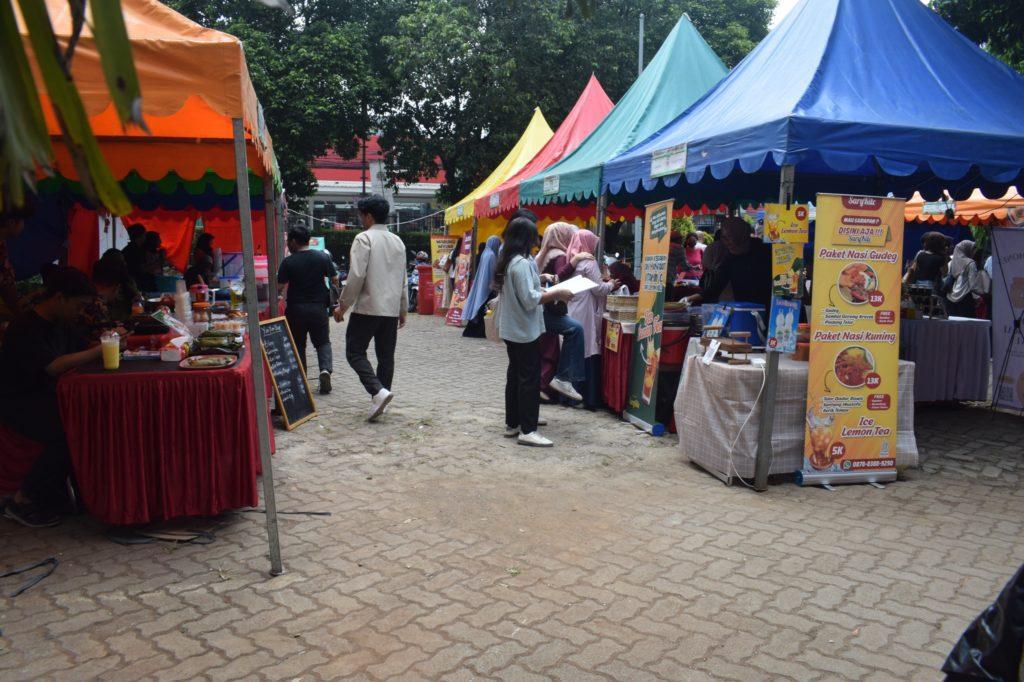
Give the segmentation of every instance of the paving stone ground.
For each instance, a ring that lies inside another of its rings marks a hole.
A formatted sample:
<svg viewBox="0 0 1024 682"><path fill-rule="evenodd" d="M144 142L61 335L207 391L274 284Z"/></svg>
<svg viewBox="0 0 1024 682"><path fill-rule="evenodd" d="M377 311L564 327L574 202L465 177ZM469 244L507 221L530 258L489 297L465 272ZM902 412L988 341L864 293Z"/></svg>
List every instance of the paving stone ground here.
<svg viewBox="0 0 1024 682"><path fill-rule="evenodd" d="M925 466L883 490L857 485L830 492L782 483L764 494L725 485L682 461L674 440L647 437L608 414L545 407L554 450L520 448L501 437L504 349L487 341L463 339L436 318L413 317L401 334L395 405L380 425L362 421L368 402L343 359L343 327L335 326L335 392L321 403L321 417L291 433L279 432L275 464L279 509L289 512L323 511L331 516L282 514L280 524L287 574L270 579L262 514L237 512L214 521L216 541L208 546L121 546L104 539L104 529L85 517L42 532L0 523L0 569L56 555L61 563L54 575L16 599L6 598L18 581L0 580L0 679L299 679L932 680L962 629L989 603L1024 559L1024 498L1019 479L1024 463L1024 422L1015 417L967 408L919 408L917 429Z"/></svg>

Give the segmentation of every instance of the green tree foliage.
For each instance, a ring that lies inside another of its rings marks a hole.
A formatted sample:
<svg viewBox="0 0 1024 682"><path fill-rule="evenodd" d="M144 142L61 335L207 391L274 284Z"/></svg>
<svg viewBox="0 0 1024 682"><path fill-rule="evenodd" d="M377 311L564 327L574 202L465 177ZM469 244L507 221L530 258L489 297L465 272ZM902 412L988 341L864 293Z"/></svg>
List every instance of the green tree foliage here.
<svg viewBox="0 0 1024 682"><path fill-rule="evenodd" d="M377 75L382 65L371 56L374 44L367 32L368 20L351 2L310 0L291 3L296 11L294 18L250 0L170 0L169 5L201 24L230 33L242 39L253 83L262 105L278 158L285 188L290 198L303 198L315 193L316 185L309 166L312 160L334 146L342 154L356 154L357 138L373 128L369 114L380 89Z"/></svg>
<svg viewBox="0 0 1024 682"><path fill-rule="evenodd" d="M257 93L264 107L288 194L293 198L310 196L315 186L308 168L311 161L332 146L344 154L357 152L353 137L379 130L393 181L412 180L443 168L448 178L441 197L454 202L486 177L517 139L536 105L541 107L553 128L565 117L592 71L616 101L636 78L637 24L641 10L646 15L645 56L649 60L681 14L686 11L707 40L731 67L765 35L776 0L386 0L294 0L294 19L249 0L171 0L171 5L199 22L242 37Z"/></svg>
<svg viewBox="0 0 1024 682"><path fill-rule="evenodd" d="M437 158L448 177L441 197L451 202L459 199L484 179L511 147L530 118L534 107L539 105L554 128L575 102L591 72L596 73L612 100L620 98L637 76L637 29L640 11L646 13L645 57L649 60L684 11L727 64L733 66L766 35L776 0L646 0L642 1L604 0L594 3L587 15L566 16L566 5L542 0L418 0L381 41L389 56L390 75L399 87L381 113L382 143L395 177L409 181L435 170Z"/></svg>
<svg viewBox="0 0 1024 682"><path fill-rule="evenodd" d="M1021 37L1024 26L1024 15L1021 2L1015 1L995 2L991 0L932 0L931 6L952 25L969 38L983 46L991 53L1017 70L1024 73L1024 42Z"/></svg>

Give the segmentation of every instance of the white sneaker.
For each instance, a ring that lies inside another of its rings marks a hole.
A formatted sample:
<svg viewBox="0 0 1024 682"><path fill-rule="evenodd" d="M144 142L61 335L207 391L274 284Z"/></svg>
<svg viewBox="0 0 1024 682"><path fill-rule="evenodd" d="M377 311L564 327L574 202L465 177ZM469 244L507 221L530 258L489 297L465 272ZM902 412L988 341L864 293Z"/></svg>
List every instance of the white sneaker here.
<svg viewBox="0 0 1024 682"><path fill-rule="evenodd" d="M535 431L528 434L519 434L517 441L521 445L537 447L552 447L554 442L540 435L538 432Z"/></svg>
<svg viewBox="0 0 1024 682"><path fill-rule="evenodd" d="M518 435L520 430L519 427L505 427L503 437L510 438L514 437Z"/></svg>
<svg viewBox="0 0 1024 682"><path fill-rule="evenodd" d="M571 383L557 378L555 378L550 382L549 387L555 391L575 401L582 401L583 399L581 395L574 389Z"/></svg>
<svg viewBox="0 0 1024 682"><path fill-rule="evenodd" d="M545 426L549 423L548 422L545 418L542 417L538 417L537 422L538 426Z"/></svg>
<svg viewBox="0 0 1024 682"><path fill-rule="evenodd" d="M372 404L371 411L366 421L374 422L384 411L395 395L386 389L382 389L371 399Z"/></svg>

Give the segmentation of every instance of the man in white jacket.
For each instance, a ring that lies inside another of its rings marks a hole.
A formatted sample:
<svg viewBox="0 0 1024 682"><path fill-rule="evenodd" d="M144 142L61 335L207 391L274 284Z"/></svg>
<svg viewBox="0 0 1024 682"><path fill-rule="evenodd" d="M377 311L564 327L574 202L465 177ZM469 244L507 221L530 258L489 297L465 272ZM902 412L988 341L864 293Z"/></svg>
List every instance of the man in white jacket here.
<svg viewBox="0 0 1024 682"><path fill-rule="evenodd" d="M394 373L394 355L397 342L397 330L405 324L408 307L408 293L406 278L405 245L397 235L389 232L385 224L389 214L389 203L381 196L376 194L360 200L357 207L365 230L356 237L351 248L349 273L339 304L334 313L335 320L341 323L347 311L352 311L346 331L346 358L371 397L371 408L367 421L375 421L395 396L390 391ZM370 340L374 341L378 364L375 371L366 356Z"/></svg>

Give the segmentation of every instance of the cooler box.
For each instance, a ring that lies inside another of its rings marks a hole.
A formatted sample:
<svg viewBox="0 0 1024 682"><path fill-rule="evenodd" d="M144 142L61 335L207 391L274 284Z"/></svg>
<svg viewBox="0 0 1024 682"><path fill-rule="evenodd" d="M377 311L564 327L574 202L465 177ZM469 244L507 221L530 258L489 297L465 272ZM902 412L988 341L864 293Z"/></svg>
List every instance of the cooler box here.
<svg viewBox="0 0 1024 682"><path fill-rule="evenodd" d="M730 309L731 313L725 327L728 336L732 337L735 332L750 332L750 344L755 347L764 347L767 333L767 316L764 306L756 303L742 302L725 302L723 306Z"/></svg>
<svg viewBox="0 0 1024 682"><path fill-rule="evenodd" d="M683 363L689 337L689 327L665 327L662 334L661 343L660 369L665 370L681 369Z"/></svg>

